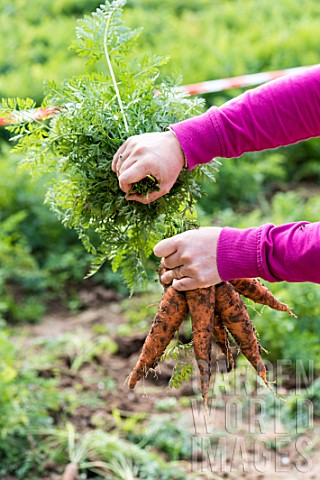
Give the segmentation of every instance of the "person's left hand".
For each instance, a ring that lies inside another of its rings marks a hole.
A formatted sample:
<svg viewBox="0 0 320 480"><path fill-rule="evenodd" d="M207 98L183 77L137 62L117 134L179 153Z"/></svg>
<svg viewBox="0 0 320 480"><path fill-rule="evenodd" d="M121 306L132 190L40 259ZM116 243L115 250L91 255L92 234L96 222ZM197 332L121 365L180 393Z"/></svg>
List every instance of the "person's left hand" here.
<svg viewBox="0 0 320 480"><path fill-rule="evenodd" d="M217 227L203 227L195 230L190 230L161 241L155 246L154 251L155 255L162 258L161 265L169 270L161 275L161 281L166 284L171 284L176 290L183 291L212 286L222 281L219 275L217 267L217 246L220 233L222 229Z"/></svg>

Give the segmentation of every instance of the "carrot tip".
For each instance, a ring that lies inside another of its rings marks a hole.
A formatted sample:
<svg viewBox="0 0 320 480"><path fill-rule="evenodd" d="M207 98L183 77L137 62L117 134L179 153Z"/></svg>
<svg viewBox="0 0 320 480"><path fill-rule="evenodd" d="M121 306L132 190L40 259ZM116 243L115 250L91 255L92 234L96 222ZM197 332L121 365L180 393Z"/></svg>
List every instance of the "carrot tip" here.
<svg viewBox="0 0 320 480"><path fill-rule="evenodd" d="M131 391L135 387L139 379L139 378L136 371L133 371L127 378L128 387Z"/></svg>
<svg viewBox="0 0 320 480"><path fill-rule="evenodd" d="M264 353L265 352L267 354L271 353L263 347L262 347L260 343L260 347Z"/></svg>
<svg viewBox="0 0 320 480"><path fill-rule="evenodd" d="M270 385L270 382L266 381L268 380L264 379L261 377L265 385L272 394L278 399L284 402L286 402L286 399L285 399L277 394L274 390ZM275 382L271 382L272 383L277 383Z"/></svg>
<svg viewBox="0 0 320 480"><path fill-rule="evenodd" d="M204 404L205 413L207 416L209 412L208 405L208 398L207 393L203 393L202 395Z"/></svg>
<svg viewBox="0 0 320 480"><path fill-rule="evenodd" d="M227 371L228 373L233 371L235 368L234 362L227 362Z"/></svg>
<svg viewBox="0 0 320 480"><path fill-rule="evenodd" d="M131 381L129 380L128 384L128 388L131 390L135 388L137 382L135 381Z"/></svg>

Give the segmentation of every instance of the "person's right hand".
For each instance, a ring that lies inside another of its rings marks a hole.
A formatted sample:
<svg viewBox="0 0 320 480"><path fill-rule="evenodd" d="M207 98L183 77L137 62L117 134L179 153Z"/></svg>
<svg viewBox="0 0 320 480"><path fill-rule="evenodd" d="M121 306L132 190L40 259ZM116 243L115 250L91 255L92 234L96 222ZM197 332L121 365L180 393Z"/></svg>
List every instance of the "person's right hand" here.
<svg viewBox="0 0 320 480"><path fill-rule="evenodd" d="M113 157L112 169L118 176L120 188L127 193L126 200L134 200L142 203L147 204L168 193L174 184L178 176L184 165L184 155L179 142L174 133L170 130L166 132L161 132L147 133L130 137L122 144ZM133 184L145 178L149 174L158 180L160 190L149 193L148 198L144 195L139 195L132 193L128 194Z"/></svg>

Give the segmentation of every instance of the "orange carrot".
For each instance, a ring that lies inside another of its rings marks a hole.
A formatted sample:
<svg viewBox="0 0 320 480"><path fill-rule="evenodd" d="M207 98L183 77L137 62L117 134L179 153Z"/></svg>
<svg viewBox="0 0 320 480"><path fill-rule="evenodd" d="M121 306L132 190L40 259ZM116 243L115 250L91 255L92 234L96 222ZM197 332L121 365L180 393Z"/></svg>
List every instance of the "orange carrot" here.
<svg viewBox="0 0 320 480"><path fill-rule="evenodd" d="M276 310L288 312L291 316L296 317L287 305L281 302L276 298L273 295L270 290L266 287L256 278L244 278L240 279L231 280L230 282L240 294L252 300L256 303L263 304L268 306Z"/></svg>
<svg viewBox="0 0 320 480"><path fill-rule="evenodd" d="M251 321L244 303L239 294L229 282L223 283L216 286L216 309L226 327L230 332L239 346L241 351L253 366L266 385L270 388L267 379L266 369L260 354L260 347L256 335L255 329Z"/></svg>
<svg viewBox="0 0 320 480"><path fill-rule="evenodd" d="M232 354L228 336L228 332L222 320L220 315L215 312L213 326L213 335L215 339L217 344L220 348L222 352L226 357L227 361L227 367L228 371L234 369L234 362Z"/></svg>
<svg viewBox="0 0 320 480"><path fill-rule="evenodd" d="M215 286L207 288L201 288L194 290L186 291L186 297L189 310L191 316L193 336L193 346L196 359L200 374L200 381L202 396L206 406L211 374L211 362L212 340L213 326L215 303Z"/></svg>
<svg viewBox="0 0 320 480"><path fill-rule="evenodd" d="M150 368L155 368L159 360L183 321L186 317L188 310L185 293L177 291L171 286L166 288L149 332L144 343L140 357L136 365L129 376L128 383L128 388L133 389L138 381L147 374Z"/></svg>

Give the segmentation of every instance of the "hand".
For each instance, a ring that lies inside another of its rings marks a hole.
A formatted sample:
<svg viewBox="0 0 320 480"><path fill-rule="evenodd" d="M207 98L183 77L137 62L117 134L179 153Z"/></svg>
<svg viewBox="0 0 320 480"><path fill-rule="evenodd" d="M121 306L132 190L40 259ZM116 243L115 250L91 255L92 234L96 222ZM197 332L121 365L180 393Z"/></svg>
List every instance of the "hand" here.
<svg viewBox="0 0 320 480"><path fill-rule="evenodd" d="M220 233L222 229L217 227L204 227L195 230L191 230L161 241L155 246L154 251L155 255L162 258L161 265L169 270L161 275L161 281L166 284L172 284L175 289L181 291L197 289L211 286L221 282L217 267L217 246Z"/></svg>
<svg viewBox="0 0 320 480"><path fill-rule="evenodd" d="M179 142L172 131L162 132L146 133L141 135L129 137L113 156L112 170L117 173L120 187L126 194L127 200L135 200L142 203L147 204L168 193L172 187L184 165L184 156ZM148 175L155 177L159 183L160 191L150 192L147 199L145 195L128 194L131 188L132 184L141 180Z"/></svg>

